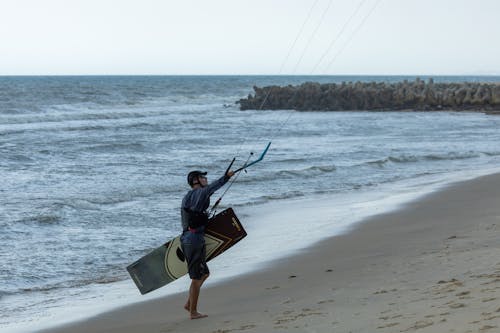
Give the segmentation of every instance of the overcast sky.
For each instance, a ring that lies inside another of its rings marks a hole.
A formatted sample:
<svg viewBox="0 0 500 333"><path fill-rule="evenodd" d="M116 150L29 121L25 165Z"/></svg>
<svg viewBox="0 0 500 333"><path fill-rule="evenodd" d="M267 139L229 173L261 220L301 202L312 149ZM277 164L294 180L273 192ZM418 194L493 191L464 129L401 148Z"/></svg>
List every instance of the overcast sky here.
<svg viewBox="0 0 500 333"><path fill-rule="evenodd" d="M337 74L412 74L423 75L500 74L500 0L199 0L0 0L0 75L119 74L162 74L166 75L193 74Z"/></svg>

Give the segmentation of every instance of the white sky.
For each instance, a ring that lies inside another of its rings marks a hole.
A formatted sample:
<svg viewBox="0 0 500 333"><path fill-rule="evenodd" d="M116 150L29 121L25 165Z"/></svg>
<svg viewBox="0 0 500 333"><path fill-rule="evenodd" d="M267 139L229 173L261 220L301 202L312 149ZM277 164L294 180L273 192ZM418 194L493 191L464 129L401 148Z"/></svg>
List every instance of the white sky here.
<svg viewBox="0 0 500 333"><path fill-rule="evenodd" d="M36 0L0 0L0 75L119 74L163 74L167 75L190 74L340 74L412 74L423 75L500 74L500 0L379 0L302 0ZM361 2L361 7L350 23L342 29ZM300 30L312 7L311 15L300 35ZM291 48L298 35L296 46ZM369 16L370 9L378 3Z"/></svg>

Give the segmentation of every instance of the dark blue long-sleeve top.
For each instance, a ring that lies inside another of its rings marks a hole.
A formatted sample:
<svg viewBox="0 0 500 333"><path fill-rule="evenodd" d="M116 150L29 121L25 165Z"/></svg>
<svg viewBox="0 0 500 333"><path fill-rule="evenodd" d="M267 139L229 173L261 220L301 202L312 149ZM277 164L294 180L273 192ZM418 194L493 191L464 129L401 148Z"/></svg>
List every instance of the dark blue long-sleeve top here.
<svg viewBox="0 0 500 333"><path fill-rule="evenodd" d="M182 225L184 231L188 230L189 224L189 219L188 212L199 213L206 214L206 210L210 207L210 196L224 185L231 178L224 174L224 176L204 187L200 187L195 189L190 190L184 197L182 201L181 209Z"/></svg>

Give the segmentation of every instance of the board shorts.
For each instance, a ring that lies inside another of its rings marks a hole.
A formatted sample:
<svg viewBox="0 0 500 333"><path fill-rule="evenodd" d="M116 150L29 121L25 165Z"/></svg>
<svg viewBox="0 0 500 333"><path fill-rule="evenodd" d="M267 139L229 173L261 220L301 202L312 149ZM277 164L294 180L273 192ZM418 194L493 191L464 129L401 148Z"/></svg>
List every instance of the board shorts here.
<svg viewBox="0 0 500 333"><path fill-rule="evenodd" d="M181 237L181 247L187 262L188 266L188 272L191 279L199 280L209 273L209 269L206 262L206 249L204 237L202 233L194 233L187 231Z"/></svg>

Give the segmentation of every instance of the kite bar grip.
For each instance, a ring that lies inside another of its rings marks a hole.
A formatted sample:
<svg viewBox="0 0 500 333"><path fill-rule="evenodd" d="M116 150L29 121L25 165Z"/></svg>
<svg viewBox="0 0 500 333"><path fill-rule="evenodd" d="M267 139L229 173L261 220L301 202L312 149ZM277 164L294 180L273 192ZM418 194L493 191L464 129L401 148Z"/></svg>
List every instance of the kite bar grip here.
<svg viewBox="0 0 500 333"><path fill-rule="evenodd" d="M242 167L234 171L236 173L245 169L252 165L253 165L259 162L263 159L267 152L270 147L271 143L272 142L269 142L266 147L262 153L259 158L249 163L245 163Z"/></svg>

